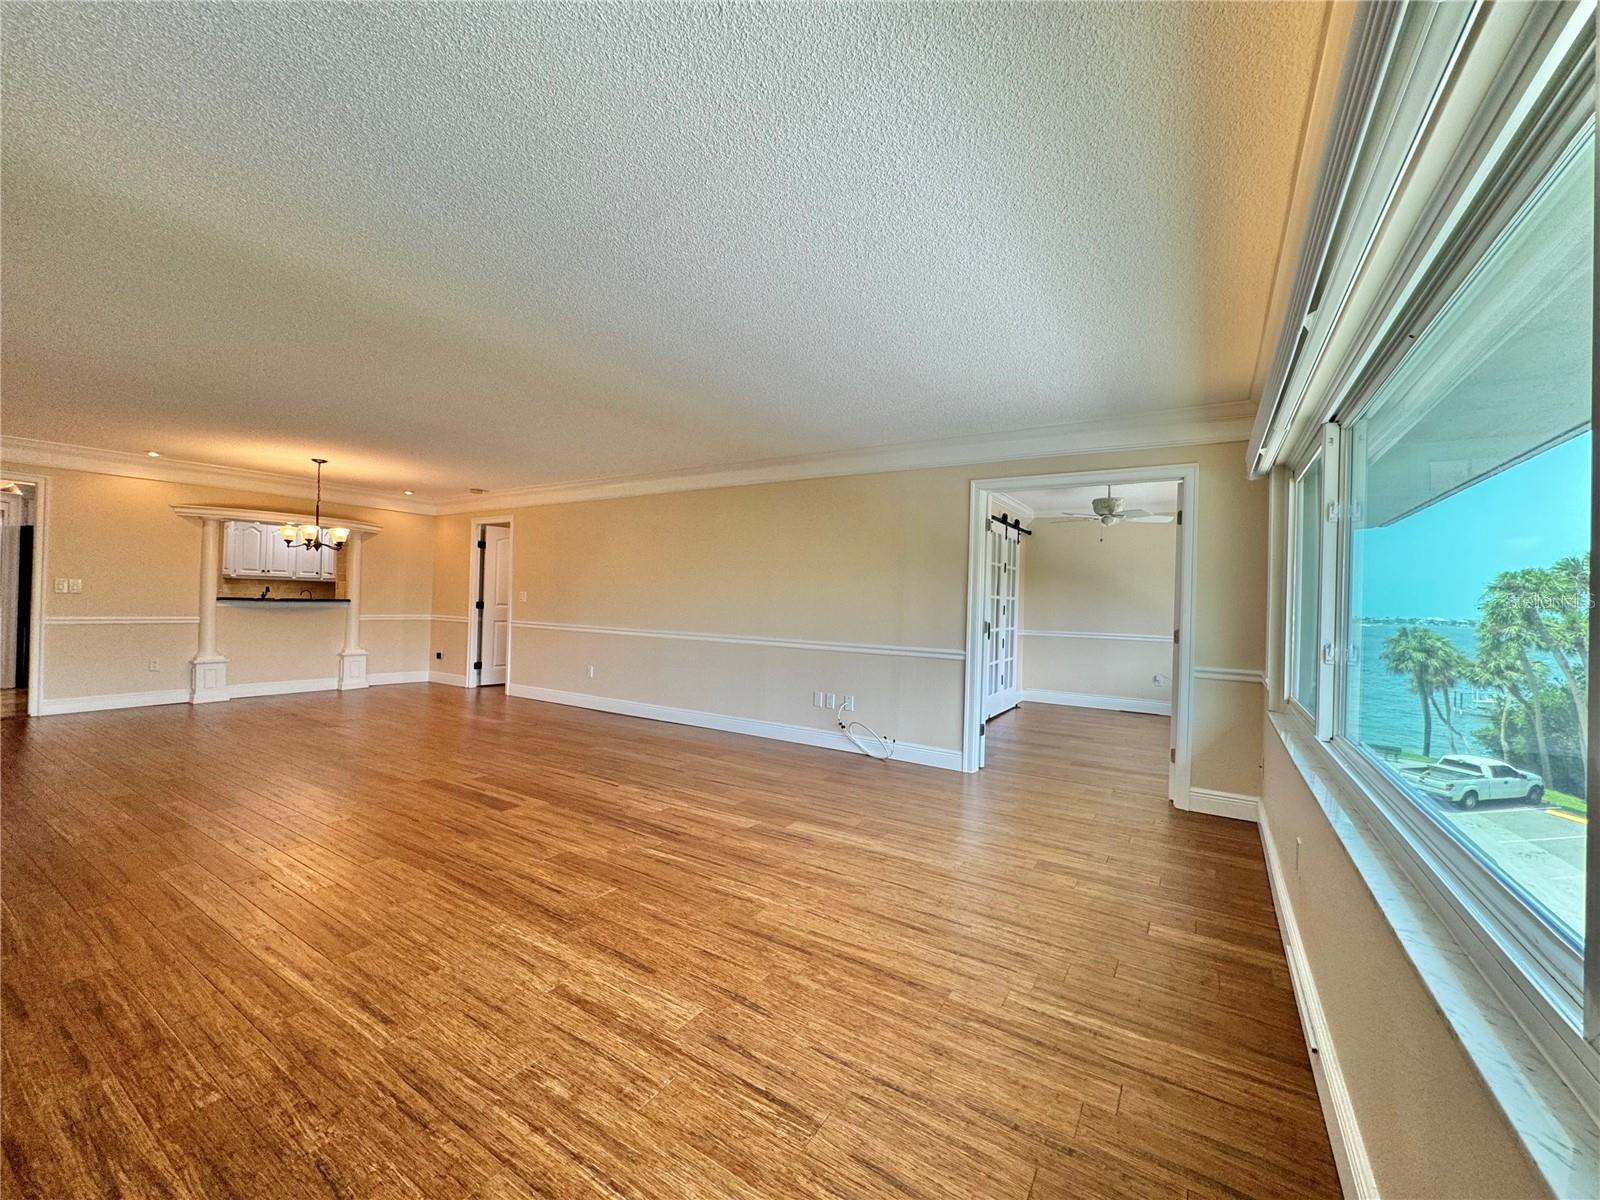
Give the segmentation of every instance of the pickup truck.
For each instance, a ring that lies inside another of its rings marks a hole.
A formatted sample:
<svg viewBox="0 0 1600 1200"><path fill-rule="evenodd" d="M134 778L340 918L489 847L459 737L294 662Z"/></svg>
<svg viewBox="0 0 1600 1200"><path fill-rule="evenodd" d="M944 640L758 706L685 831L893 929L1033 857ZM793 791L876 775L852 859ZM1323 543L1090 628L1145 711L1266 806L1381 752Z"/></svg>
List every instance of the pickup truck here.
<svg viewBox="0 0 1600 1200"><path fill-rule="evenodd" d="M1474 809L1481 801L1515 799L1537 804L1543 800L1544 790L1542 777L1514 767L1500 760L1472 755L1446 756L1425 767L1402 768L1400 773L1406 782L1432 796L1446 800L1464 809Z"/></svg>

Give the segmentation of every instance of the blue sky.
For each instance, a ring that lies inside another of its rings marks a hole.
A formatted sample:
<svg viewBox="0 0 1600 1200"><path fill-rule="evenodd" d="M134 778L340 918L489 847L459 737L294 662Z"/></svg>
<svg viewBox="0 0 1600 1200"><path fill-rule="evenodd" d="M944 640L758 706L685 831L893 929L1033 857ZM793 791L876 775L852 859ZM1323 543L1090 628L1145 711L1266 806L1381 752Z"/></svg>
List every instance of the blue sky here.
<svg viewBox="0 0 1600 1200"><path fill-rule="evenodd" d="M1478 601L1492 576L1507 569L1545 565L1588 548L1591 435L1588 431L1388 527L1355 532L1356 547L1364 562L1364 592L1360 614L1371 618L1430 617L1476 619Z"/></svg>

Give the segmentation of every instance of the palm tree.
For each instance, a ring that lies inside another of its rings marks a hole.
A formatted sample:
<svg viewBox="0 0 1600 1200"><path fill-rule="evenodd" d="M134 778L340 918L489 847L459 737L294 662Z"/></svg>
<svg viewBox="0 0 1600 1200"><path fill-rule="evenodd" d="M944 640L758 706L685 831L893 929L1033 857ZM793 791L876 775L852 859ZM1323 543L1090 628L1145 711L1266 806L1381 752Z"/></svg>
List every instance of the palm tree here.
<svg viewBox="0 0 1600 1200"><path fill-rule="evenodd" d="M1529 714L1543 777L1551 779L1550 757L1541 695L1545 685L1544 667L1532 658L1531 651L1538 648L1538 641L1516 604L1502 591L1497 593L1492 584L1481 605L1477 632L1480 664L1500 675L1502 685L1508 688ZM1521 691L1516 690L1513 683L1520 675Z"/></svg>
<svg viewBox="0 0 1600 1200"><path fill-rule="evenodd" d="M1583 676L1568 655L1573 654L1586 666L1587 654L1587 615L1581 602L1588 588L1588 556L1572 556L1549 568L1528 568L1500 573L1490 582L1480 608L1501 636L1511 636L1527 650L1540 649L1550 658L1576 712L1580 756L1587 757L1587 701Z"/></svg>
<svg viewBox="0 0 1600 1200"><path fill-rule="evenodd" d="M1449 728L1454 749L1456 732L1446 710L1439 710L1435 692L1448 687L1468 672L1470 664L1465 656L1443 637L1434 631L1410 626L1401 626L1385 643L1381 653L1383 665L1391 672L1409 677L1411 690L1418 696L1423 720L1423 756L1432 757L1433 716L1436 710Z"/></svg>

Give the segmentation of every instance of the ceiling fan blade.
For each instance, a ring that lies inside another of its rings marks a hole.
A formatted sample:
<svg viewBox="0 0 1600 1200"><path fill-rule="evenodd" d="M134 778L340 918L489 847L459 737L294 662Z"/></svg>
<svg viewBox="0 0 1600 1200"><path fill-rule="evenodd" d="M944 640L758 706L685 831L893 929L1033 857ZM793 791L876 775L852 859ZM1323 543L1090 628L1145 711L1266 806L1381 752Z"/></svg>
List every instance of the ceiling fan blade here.
<svg viewBox="0 0 1600 1200"><path fill-rule="evenodd" d="M1137 518L1148 517L1152 515L1149 511L1141 508L1123 510L1120 515L1126 518Z"/></svg>
<svg viewBox="0 0 1600 1200"><path fill-rule="evenodd" d="M1172 523L1174 520L1174 516L1169 514L1146 514L1132 517L1129 519L1142 523Z"/></svg>

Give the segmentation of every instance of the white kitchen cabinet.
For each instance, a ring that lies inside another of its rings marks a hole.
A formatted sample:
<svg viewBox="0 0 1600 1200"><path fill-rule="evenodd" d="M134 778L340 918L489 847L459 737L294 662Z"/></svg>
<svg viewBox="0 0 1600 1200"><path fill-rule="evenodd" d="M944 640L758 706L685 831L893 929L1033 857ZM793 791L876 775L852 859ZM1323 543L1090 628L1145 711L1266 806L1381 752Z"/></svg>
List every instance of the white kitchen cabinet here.
<svg viewBox="0 0 1600 1200"><path fill-rule="evenodd" d="M289 554L293 578L300 580L313 580L322 578L321 567L321 553L319 549L302 546L290 547Z"/></svg>
<svg viewBox="0 0 1600 1200"><path fill-rule="evenodd" d="M266 523L234 521L225 526L223 562L223 575L233 578L260 578L333 580L335 576L334 552L327 549L320 551L288 546L278 534L278 526Z"/></svg>

